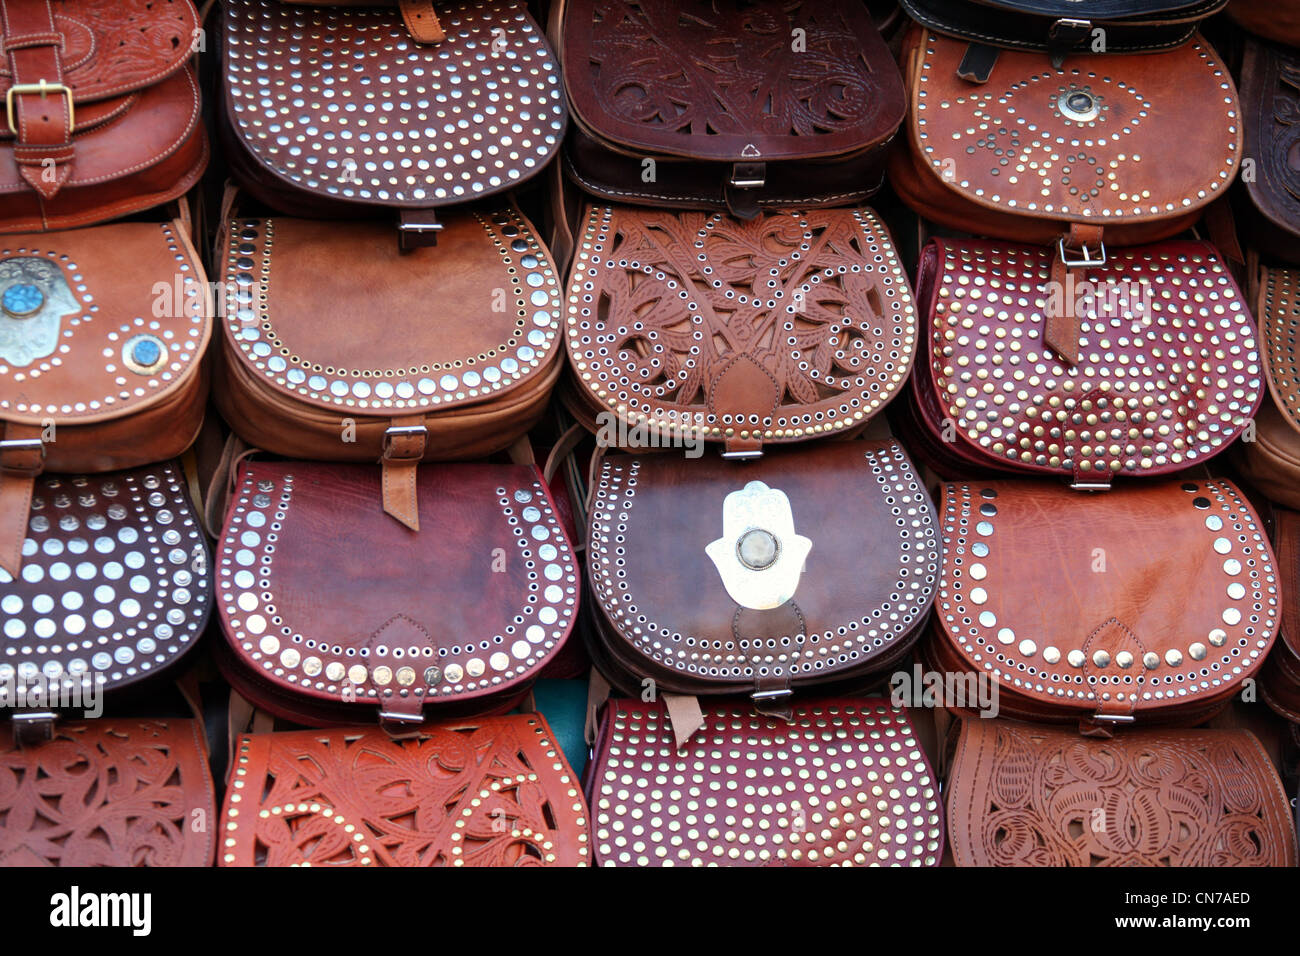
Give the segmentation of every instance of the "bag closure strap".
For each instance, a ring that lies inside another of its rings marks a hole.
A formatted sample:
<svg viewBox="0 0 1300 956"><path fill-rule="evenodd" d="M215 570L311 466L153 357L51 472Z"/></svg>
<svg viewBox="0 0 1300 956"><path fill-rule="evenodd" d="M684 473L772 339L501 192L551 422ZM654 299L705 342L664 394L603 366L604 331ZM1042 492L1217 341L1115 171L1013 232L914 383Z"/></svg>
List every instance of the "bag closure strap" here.
<svg viewBox="0 0 1300 956"><path fill-rule="evenodd" d="M9 64L12 81L6 95L7 124L15 137L14 155L22 178L45 200L53 199L71 176L74 151L71 138L75 127L74 95L65 83L61 59L64 42L55 25L53 12L49 0L0 0L0 19L4 52Z"/></svg>
<svg viewBox="0 0 1300 956"><path fill-rule="evenodd" d="M0 426L0 568L16 579L21 568L22 554L35 479L44 469L46 451L39 426L8 422Z"/></svg>
<svg viewBox="0 0 1300 956"><path fill-rule="evenodd" d="M385 433L381 458L383 508L385 512L413 531L419 531L418 497L416 480L418 465L425 455L428 433L423 416L394 417Z"/></svg>
<svg viewBox="0 0 1300 956"><path fill-rule="evenodd" d="M445 32L436 15L432 0L400 0L400 10L405 24L412 38L419 44L435 44L445 39Z"/></svg>
<svg viewBox="0 0 1300 956"><path fill-rule="evenodd" d="M1079 363L1080 316L1076 312L1073 291L1073 271L1104 266L1108 260L1102 236L1103 226L1072 223L1067 234L1058 239L1057 252L1051 267L1045 316L1044 341L1057 355L1064 364L1072 368Z"/></svg>

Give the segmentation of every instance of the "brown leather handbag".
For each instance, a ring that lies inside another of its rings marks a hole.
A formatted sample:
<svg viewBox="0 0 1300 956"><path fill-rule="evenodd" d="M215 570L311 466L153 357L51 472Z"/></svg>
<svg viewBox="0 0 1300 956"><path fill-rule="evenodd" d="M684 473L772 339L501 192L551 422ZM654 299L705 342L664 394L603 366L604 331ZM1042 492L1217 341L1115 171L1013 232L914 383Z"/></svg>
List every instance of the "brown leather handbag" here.
<svg viewBox="0 0 1300 956"><path fill-rule="evenodd" d="M941 800L936 780L905 712L881 698L816 701L796 707L790 722L756 714L750 708L726 703L708 706L702 733L679 751L664 705L623 699L608 701L585 782L591 810L595 861L603 866L936 866L942 860L944 845Z"/></svg>
<svg viewBox="0 0 1300 956"><path fill-rule="evenodd" d="M1242 153L1241 113L1232 79L1217 55L1201 37L1162 53L1070 56L1058 67L1046 53L1002 49L985 84L972 83L958 75L968 43L917 28L909 34L900 59L909 96L908 148L893 151L888 176L902 199L926 219L963 231L1016 241L1061 243L1062 260L1084 264L1104 257L1100 244L1137 244L1169 237L1191 226L1204 206L1227 191L1237 172Z"/></svg>
<svg viewBox="0 0 1300 956"><path fill-rule="evenodd" d="M420 533L387 518L379 507L380 471L370 466L250 460L241 463L217 553L216 586L225 641L218 644L218 660L228 680L245 698L272 714L306 724L347 724L376 718L395 733L409 733L428 717L503 712L516 704L567 638L579 605L579 571L550 494L536 466L481 464L430 465L417 475Z"/></svg>
<svg viewBox="0 0 1300 956"><path fill-rule="evenodd" d="M971 240L934 239L924 250L918 272L918 301L926 320L917 372L911 379L906 410L915 450L944 476L1028 473L1069 477L1080 488L1107 488L1116 476L1149 476L1175 472L1214 457L1249 427L1264 392L1258 337L1247 305L1219 254L1206 242L1180 240L1110 251L1108 261L1072 271L1061 281L1058 254L1050 248Z"/></svg>
<svg viewBox="0 0 1300 956"><path fill-rule="evenodd" d="M301 731L241 736L225 803L221 865L236 867L327 866L495 866L581 866L589 864L587 809L578 782L544 718L534 713L429 725L400 741L374 730Z"/></svg>
<svg viewBox="0 0 1300 956"><path fill-rule="evenodd" d="M1273 542L1277 557L1282 607L1280 637L1269 656L1261 676L1261 696L1274 711L1293 723L1300 724L1300 513L1276 507L1273 511Z"/></svg>
<svg viewBox="0 0 1300 956"><path fill-rule="evenodd" d="M886 228L869 208L766 212L748 222L721 214L681 213L598 206L587 209L570 274L567 320L567 344L574 385L566 396L571 411L590 428L607 433L603 444L636 448L663 441L720 444L729 457L749 457L772 445L853 433L884 407L906 382L916 347L916 313L907 279Z"/></svg>
<svg viewBox="0 0 1300 956"><path fill-rule="evenodd" d="M199 90L191 60L201 33L197 11L189 0L4 0L0 7L0 91L5 97L8 123L0 137L0 234L94 225L179 198L196 183L207 165L208 145L201 118Z"/></svg>
<svg viewBox="0 0 1300 956"><path fill-rule="evenodd" d="M610 455L600 460L589 516L587 560L598 635L596 664L625 693L640 695L648 688L679 694L748 694L760 708L784 708L795 689L835 682L863 682L899 661L919 634L933 597L941 555L932 503L901 446L891 441L843 441L772 451L743 467L712 456L691 461L678 454Z"/></svg>
<svg viewBox="0 0 1300 956"><path fill-rule="evenodd" d="M1236 463L1243 476L1270 499L1292 509L1300 510L1300 344L1300 270L1260 267L1257 285L1256 311L1263 343L1263 358L1270 391L1255 421L1254 434L1237 445Z"/></svg>
<svg viewBox="0 0 1300 956"><path fill-rule="evenodd" d="M490 197L522 184L542 170L560 148L567 119L558 63L522 0L456 0L443 4L403 2L298 5L270 0L231 0L223 5L224 118L220 128L233 174L246 190L268 206L291 215L332 217L396 213L404 247L436 243L439 208Z"/></svg>
<svg viewBox="0 0 1300 956"><path fill-rule="evenodd" d="M1245 190L1251 201L1252 213L1242 227L1252 246L1276 258L1300 264L1300 51L1256 40L1246 42L1241 71L1241 99L1245 117L1245 155L1253 164L1252 176L1243 175Z"/></svg>
<svg viewBox="0 0 1300 956"><path fill-rule="evenodd" d="M1087 500L1059 484L1037 481L1001 481L943 485L941 507L944 556L932 636L924 650L935 671L972 672L998 684L1000 714L1021 719L1079 720L1086 732L1099 733L1137 721L1201 721L1213 715L1259 670L1276 636L1281 609L1275 560L1261 523L1245 498L1229 481L1211 480L1160 481L1118 488Z"/></svg>
<svg viewBox="0 0 1300 956"><path fill-rule="evenodd" d="M885 149L904 117L903 89L896 65L863 4L836 0L761 1L742 5L709 3L705 0L557 0L565 83L575 122L565 149L565 170L583 189L607 200L663 207L722 208L749 219L766 207L804 208L860 202L881 187Z"/></svg>
<svg viewBox="0 0 1300 956"><path fill-rule="evenodd" d="M33 485L42 471L76 473L132 468L180 455L193 441L203 420L207 380L200 362L210 334L211 303L202 266L190 240L187 222L125 223L56 233L11 236L0 244L0 488L0 566L9 576L20 574Z"/></svg>
<svg viewBox="0 0 1300 956"><path fill-rule="evenodd" d="M561 369L559 341L561 287L549 253L526 218L510 206L491 211L457 212L445 219L441 245L401 252L391 240L391 230L380 223L325 223L296 219L232 219L225 241L226 304L214 399L225 420L242 440L273 453L301 459L382 462L384 510L410 527L419 529L413 477L420 461L482 457L509 447L539 421Z"/></svg>
<svg viewBox="0 0 1300 956"><path fill-rule="evenodd" d="M1245 730L1135 730L1105 741L1082 737L1069 730L996 720L968 719L964 721L947 785L948 834L957 866L1168 866L1172 867L1295 866L1296 842L1289 801L1277 772L1258 740Z"/></svg>

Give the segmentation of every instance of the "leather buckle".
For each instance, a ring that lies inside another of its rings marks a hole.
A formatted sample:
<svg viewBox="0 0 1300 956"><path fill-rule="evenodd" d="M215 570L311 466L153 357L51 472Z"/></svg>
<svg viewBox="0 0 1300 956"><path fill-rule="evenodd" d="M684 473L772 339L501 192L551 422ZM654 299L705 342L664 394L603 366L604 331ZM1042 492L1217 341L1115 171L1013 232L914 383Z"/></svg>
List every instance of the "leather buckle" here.
<svg viewBox="0 0 1300 956"><path fill-rule="evenodd" d="M13 716L13 739L19 749L51 742L54 735L54 726L58 716L56 712L47 710L17 712Z"/></svg>
<svg viewBox="0 0 1300 956"><path fill-rule="evenodd" d="M730 185L736 188L746 189L761 188L766 185L766 164L762 162L742 162L733 164L730 180Z"/></svg>
<svg viewBox="0 0 1300 956"><path fill-rule="evenodd" d="M37 84L19 84L10 87L6 95L6 105L8 125L15 137L19 135L15 118L14 99L15 95L39 94L43 100L51 93L61 94L66 98L68 110L68 127L69 133L75 130L75 115L73 93L69 87L61 83L51 84L42 78Z"/></svg>
<svg viewBox="0 0 1300 956"><path fill-rule="evenodd" d="M1063 36L1077 37L1091 33L1093 26L1092 21L1084 18L1066 18L1057 19L1049 29L1049 36L1053 39Z"/></svg>
<svg viewBox="0 0 1300 956"><path fill-rule="evenodd" d="M1094 257L1087 244L1082 244L1078 249L1068 248L1065 243L1065 237L1059 237L1058 242L1058 255L1062 264L1069 268L1074 268L1088 266L1104 266L1107 262L1107 252L1104 242L1098 242L1099 257Z"/></svg>
<svg viewBox="0 0 1300 956"><path fill-rule="evenodd" d="M406 251L431 246L436 246L438 233L444 230L444 226L430 210L413 211L409 210L401 210L399 214L398 233L400 251Z"/></svg>
<svg viewBox="0 0 1300 956"><path fill-rule="evenodd" d="M722 452L721 457L727 460L751 460L763 457L763 452L761 448L758 449L748 449Z"/></svg>
<svg viewBox="0 0 1300 956"><path fill-rule="evenodd" d="M41 438L0 439L0 471L30 477L35 477L43 471L43 463L46 458L47 450ZM4 459L8 457L7 452L37 452L36 460L27 466L16 466L4 463Z"/></svg>
<svg viewBox="0 0 1300 956"><path fill-rule="evenodd" d="M384 437L382 459L386 461L420 461L423 457L423 448L424 442L427 438L428 431L426 425L412 425L390 426L386 429ZM394 440L405 438L411 438L420 437L420 451L407 450L403 453L394 452Z"/></svg>
<svg viewBox="0 0 1300 956"><path fill-rule="evenodd" d="M1136 717L1130 714L1110 714L1094 713L1090 718L1095 722L1104 722L1122 724L1135 723Z"/></svg>
<svg viewBox="0 0 1300 956"><path fill-rule="evenodd" d="M779 699L792 696L794 692L792 688L786 687L772 690L756 691L751 694L751 700L759 701Z"/></svg>
<svg viewBox="0 0 1300 956"><path fill-rule="evenodd" d="M1113 487L1111 483L1107 482L1075 481L1069 486L1072 490L1088 492L1101 492L1108 491Z"/></svg>

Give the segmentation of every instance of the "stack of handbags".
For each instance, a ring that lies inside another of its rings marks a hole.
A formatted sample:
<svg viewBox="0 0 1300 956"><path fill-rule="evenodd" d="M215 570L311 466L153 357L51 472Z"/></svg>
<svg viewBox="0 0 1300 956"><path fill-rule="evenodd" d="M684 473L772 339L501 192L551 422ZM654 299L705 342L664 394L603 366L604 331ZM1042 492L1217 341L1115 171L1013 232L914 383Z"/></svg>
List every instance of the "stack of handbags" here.
<svg viewBox="0 0 1300 956"><path fill-rule="evenodd" d="M745 219L774 207L806 208L861 202L881 187L886 148L904 117L903 87L892 57L862 4L837 0L719 4L700 0L560 0L552 12L574 124L564 150L565 171L581 188L605 200L663 207L724 208Z"/></svg>
<svg viewBox="0 0 1300 956"><path fill-rule="evenodd" d="M171 222L103 223L181 197L202 173L208 157L191 57L199 16L189 1L52 3L6 0L0 4L8 130L0 143L0 432L0 617L7 653L0 665L0 704L13 715L0 733L0 861L12 865L203 865L213 857L213 787L201 722L127 719L132 691L173 668L195 644L209 615L211 567L180 456L192 443L202 423L207 384L201 361L210 333L211 304L184 202ZM102 710L107 695L116 716L96 720Z"/></svg>

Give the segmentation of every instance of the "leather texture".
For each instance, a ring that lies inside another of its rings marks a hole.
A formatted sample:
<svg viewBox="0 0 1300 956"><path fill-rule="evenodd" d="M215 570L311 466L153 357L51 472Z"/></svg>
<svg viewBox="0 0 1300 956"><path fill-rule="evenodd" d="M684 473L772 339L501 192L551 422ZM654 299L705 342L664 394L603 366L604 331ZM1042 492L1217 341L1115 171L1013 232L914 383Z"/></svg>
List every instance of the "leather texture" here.
<svg viewBox="0 0 1300 956"><path fill-rule="evenodd" d="M211 867L217 840L215 794L201 725L193 720L100 720L60 723L52 740L39 746L15 750L10 727L0 725L0 867L127 867Z"/></svg>
<svg viewBox="0 0 1300 956"><path fill-rule="evenodd" d="M944 841L939 787L905 712L879 697L820 701L796 707L791 722L755 714L746 704L720 703L706 707L702 732L679 752L664 704L622 699L608 701L586 782L592 812L595 861L602 866L936 866L943 857Z"/></svg>
<svg viewBox="0 0 1300 956"><path fill-rule="evenodd" d="M903 201L926 218L954 229L1015 241L1054 243L1071 224L1104 225L1105 242L1123 244L1145 243L1175 235L1195 221L1199 210L1226 191L1239 169L1243 138L1240 108L1232 79L1214 51L1198 36L1179 48L1160 54L1108 54L1069 58L1058 68L1042 53L1002 50L986 84L974 85L957 76L967 43L915 28L907 37L901 56L909 100L908 149L893 152L888 175ZM1189 141L1202 145L1194 151L1183 147Z"/></svg>
<svg viewBox="0 0 1300 956"><path fill-rule="evenodd" d="M1289 508L1300 510L1300 431L1289 416L1280 410L1269 395L1261 406L1254 421L1254 441L1240 441L1234 447L1233 462L1241 476L1270 500Z"/></svg>
<svg viewBox="0 0 1300 956"><path fill-rule="evenodd" d="M20 572L21 529L34 476L46 469L56 472L99 472L136 467L179 455L192 443L202 423L208 383L201 359L211 333L211 301L202 265L180 221L162 224L124 223L45 235L12 236L0 246L0 439L26 445L0 445L0 566L13 576Z"/></svg>
<svg viewBox="0 0 1300 956"><path fill-rule="evenodd" d="M458 212L447 218L439 245L402 252L392 240L391 228L379 223L325 223L295 219L234 219L227 229L224 333L214 399L223 417L245 442L275 453L302 459L375 462L393 451L390 427L425 428L421 441L400 454L416 461L482 457L506 448L539 420L561 368L559 344L561 284L551 257L526 218L511 208L485 212Z"/></svg>
<svg viewBox="0 0 1300 956"><path fill-rule="evenodd" d="M431 724L409 739L396 741L375 730L302 731L241 736L224 811L224 840L220 864L233 867L338 866L442 867L581 866L589 862L587 808L577 780L545 720L539 714L522 714L458 723Z"/></svg>
<svg viewBox="0 0 1300 956"><path fill-rule="evenodd" d="M1260 37L1294 47L1300 47L1300 4L1293 0L1265 3L1258 0L1230 0L1226 10L1228 17L1245 30Z"/></svg>
<svg viewBox="0 0 1300 956"><path fill-rule="evenodd" d="M693 0L564 0L560 29L565 82L576 125L566 152L566 170L586 190L611 201L710 208L729 207L738 215L753 216L759 207L840 204L864 199L879 186L883 150L905 115L901 80L892 58L863 5L829 0L765 1L742 5Z"/></svg>
<svg viewBox="0 0 1300 956"><path fill-rule="evenodd" d="M289 3L310 6L329 6L390 8L397 6L412 39L419 43L438 43L445 39L445 32L438 18L433 0L324 0L284 0Z"/></svg>
<svg viewBox="0 0 1300 956"><path fill-rule="evenodd" d="M249 192L273 208L295 215L338 215L382 208L431 209L481 199L521 185L543 169L560 147L567 119L558 61L520 0L462 0L437 5L446 40L435 44L418 43L409 33L398 6L297 6L270 0L231 0L223 5L226 149L235 175Z"/></svg>
<svg viewBox="0 0 1300 956"><path fill-rule="evenodd" d="M352 723L379 715L396 724L416 726L426 713L442 717L488 712L517 700L566 641L578 608L579 569L540 473L535 466L470 464L422 466L418 474L419 533L387 518L380 508L379 470L371 466L255 461L242 462L217 554L217 590L227 653L220 661L228 679L244 696L270 712L309 725Z"/></svg>
<svg viewBox="0 0 1300 956"><path fill-rule="evenodd" d="M611 658L601 669L625 693L642 693L648 677L658 690L686 694L753 693L783 695L801 687L880 673L906 653L927 617L941 557L932 503L902 448L895 442L845 441L771 451L757 461L741 464L710 456L691 461L674 452L606 456L599 465L587 539L591 599L596 602L599 648ZM777 562L753 571L741 565L742 537L754 528L774 536ZM732 493L760 492L758 508L735 515ZM786 524L772 502L785 498Z"/></svg>
<svg viewBox="0 0 1300 956"><path fill-rule="evenodd" d="M1281 716L1295 724L1300 724L1300 512L1281 508L1273 508L1273 543L1277 558L1282 605L1280 637L1270 654L1261 677L1261 695L1267 704Z"/></svg>
<svg viewBox="0 0 1300 956"><path fill-rule="evenodd" d="M866 208L767 213L747 222L720 214L679 213L597 206L589 208L568 281L567 348L581 404L572 409L590 428L599 428L595 415L616 416L629 440L607 443L635 447L636 432L721 443L729 450L758 450L763 446L845 432L864 424L901 390L910 370L917 340L916 313L907 279L885 226Z"/></svg>
<svg viewBox="0 0 1300 956"><path fill-rule="evenodd" d="M916 21L937 32L983 45L1058 53L1089 53L1096 38L1093 30L1102 30L1107 54L1167 50L1188 41L1202 20L1223 9L1229 0L1091 0L1085 6L1074 0L902 0L899 5Z"/></svg>
<svg viewBox="0 0 1300 956"><path fill-rule="evenodd" d="M1228 480L1152 482L1086 498L1060 485L1038 481L998 481L942 486L941 515L945 552L928 655L937 670L973 671L999 684L1001 714L1026 719L1081 719L1089 730L1137 721L1202 719L1240 690L1242 682L1255 675L1273 643L1281 610L1274 556L1260 522L1248 502Z"/></svg>
<svg viewBox="0 0 1300 956"><path fill-rule="evenodd" d="M1252 246L1284 261L1300 262L1300 51L1252 40L1246 43L1241 70L1241 99L1245 117L1246 155L1255 160L1254 176L1243 178L1256 215L1256 221L1248 223Z"/></svg>
<svg viewBox="0 0 1300 956"><path fill-rule="evenodd" d="M1059 261L1053 248L936 238L924 249L918 273L918 308L927 319L918 367L909 391L915 446L942 475L1027 472L1071 477L1076 483L1108 485L1115 475L1164 475L1213 458L1246 428L1262 401L1263 386L1258 336L1248 306L1215 249L1205 242L1180 240L1130 249L1111 249L1106 265L1072 269L1062 282L1053 269ZM1065 303L1073 316L1079 360L1071 367L1045 342L1052 303Z"/></svg>
<svg viewBox="0 0 1300 956"><path fill-rule="evenodd" d="M1139 730L1106 740L1084 739L1071 731L996 720L964 720L948 784L948 834L957 866L1105 866L1184 867L1295 866L1296 844L1289 802L1273 765L1257 739L1246 730Z"/></svg>
<svg viewBox="0 0 1300 956"><path fill-rule="evenodd" d="M66 691L97 682L105 693L140 683L178 661L195 646L205 627L211 606L211 572L207 542L189 496L185 474L177 462L169 462L132 470L92 476L44 475L37 479L24 529L22 573L15 577L0 569L0 619L6 654L0 661L0 705L11 707L15 687L46 679Z"/></svg>
<svg viewBox="0 0 1300 956"><path fill-rule="evenodd" d="M201 117L199 90L190 61L199 31L198 14L190 0L7 0L0 7L0 93L12 99L12 119L0 134L0 234L97 224L183 196L201 176L209 155Z"/></svg>
<svg viewBox="0 0 1300 956"><path fill-rule="evenodd" d="M1300 270L1261 266L1258 275L1255 310L1259 322L1270 395L1255 418L1253 440L1239 442L1236 463L1245 478L1272 500L1292 509L1300 509Z"/></svg>

